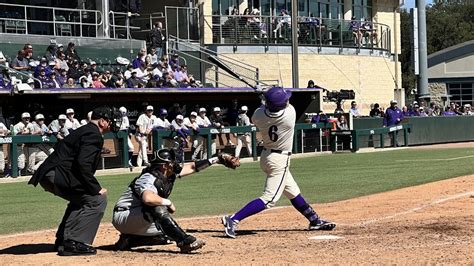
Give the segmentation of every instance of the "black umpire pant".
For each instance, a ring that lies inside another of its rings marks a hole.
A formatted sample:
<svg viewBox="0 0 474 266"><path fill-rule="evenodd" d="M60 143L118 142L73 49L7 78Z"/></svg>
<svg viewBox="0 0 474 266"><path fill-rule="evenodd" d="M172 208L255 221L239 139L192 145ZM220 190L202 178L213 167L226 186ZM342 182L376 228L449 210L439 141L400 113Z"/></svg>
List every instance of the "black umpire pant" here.
<svg viewBox="0 0 474 266"><path fill-rule="evenodd" d="M69 203L62 220L57 231L56 236L57 240L71 240L88 244L92 244L97 232L101 220L105 211L107 203L107 199L106 195L63 195L54 184L55 171L54 170L47 173L44 178L40 181L40 185L47 191L70 202Z"/></svg>

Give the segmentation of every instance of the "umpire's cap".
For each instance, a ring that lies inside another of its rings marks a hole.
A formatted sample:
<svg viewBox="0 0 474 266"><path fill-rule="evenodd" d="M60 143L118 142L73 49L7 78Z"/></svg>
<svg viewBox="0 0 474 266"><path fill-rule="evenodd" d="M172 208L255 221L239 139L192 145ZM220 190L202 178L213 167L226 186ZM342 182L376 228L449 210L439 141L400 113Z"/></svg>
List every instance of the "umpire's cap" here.
<svg viewBox="0 0 474 266"><path fill-rule="evenodd" d="M96 120L101 118L105 119L112 120L112 110L110 107L102 106L94 109L93 109L91 118L92 120Z"/></svg>
<svg viewBox="0 0 474 266"><path fill-rule="evenodd" d="M281 87L272 87L264 93L265 101L267 107L270 111L275 112L284 109L286 106L288 101L292 94L291 91L288 91Z"/></svg>

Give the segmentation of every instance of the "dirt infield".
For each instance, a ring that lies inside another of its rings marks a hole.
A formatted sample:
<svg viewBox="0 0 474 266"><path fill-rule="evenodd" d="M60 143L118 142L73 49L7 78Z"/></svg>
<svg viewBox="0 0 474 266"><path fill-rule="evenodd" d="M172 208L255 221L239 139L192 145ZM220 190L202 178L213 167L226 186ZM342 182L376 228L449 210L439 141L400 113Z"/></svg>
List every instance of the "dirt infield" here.
<svg viewBox="0 0 474 266"><path fill-rule="evenodd" d="M100 248L97 256L89 257L60 257L51 251L54 238L53 230L5 236L0 236L0 260L2 265L9 264L84 264L88 263L105 265L149 263L156 264L275 264L349 264L386 263L409 264L429 263L458 264L474 264L472 252L474 248L474 176L466 176L364 197L328 204L313 205L322 216L338 223L338 227L333 232L314 232L306 231L307 222L292 207L276 208L245 220L239 227L237 239L224 239L219 217L209 217L180 219L179 223L191 233L207 242L206 247L194 254L178 254L175 245L147 247L128 252L118 252L110 251L110 247L118 238L117 232L108 224L102 225L94 244ZM323 235L334 235L342 238L333 240L313 240L308 238Z"/></svg>

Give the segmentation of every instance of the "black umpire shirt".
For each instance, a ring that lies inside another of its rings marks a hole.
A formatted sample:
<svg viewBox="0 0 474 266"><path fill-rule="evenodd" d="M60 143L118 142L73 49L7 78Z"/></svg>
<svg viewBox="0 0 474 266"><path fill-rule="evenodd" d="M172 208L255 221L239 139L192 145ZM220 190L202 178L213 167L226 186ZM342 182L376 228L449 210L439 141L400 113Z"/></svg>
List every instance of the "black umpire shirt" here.
<svg viewBox="0 0 474 266"><path fill-rule="evenodd" d="M74 131L56 145L55 150L45 161L30 179L29 184L36 186L49 171L54 170L55 172L54 184L59 193L66 195L75 195L79 194L98 195L101 187L94 175L100 161L100 156L104 141L97 125L89 123Z"/></svg>

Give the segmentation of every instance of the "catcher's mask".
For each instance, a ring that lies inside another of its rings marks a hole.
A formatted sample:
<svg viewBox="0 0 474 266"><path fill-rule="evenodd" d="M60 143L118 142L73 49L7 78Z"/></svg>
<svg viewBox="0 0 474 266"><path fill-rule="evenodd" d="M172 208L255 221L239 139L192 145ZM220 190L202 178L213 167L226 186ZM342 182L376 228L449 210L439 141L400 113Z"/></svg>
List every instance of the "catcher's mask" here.
<svg viewBox="0 0 474 266"><path fill-rule="evenodd" d="M176 154L174 150L172 149L161 149L159 150L154 152L154 156L152 160L150 162L150 166L147 167L142 171L150 173L155 176L160 176L156 173L161 171L161 166L166 165L170 167L173 167L172 170L176 164Z"/></svg>

